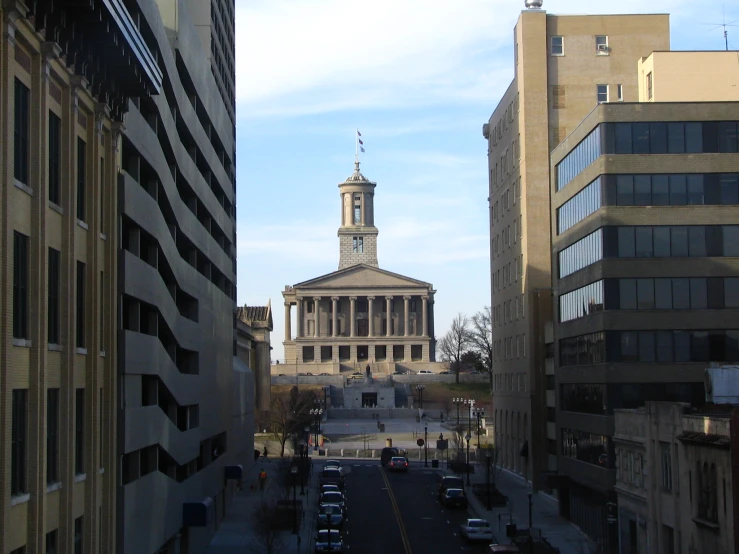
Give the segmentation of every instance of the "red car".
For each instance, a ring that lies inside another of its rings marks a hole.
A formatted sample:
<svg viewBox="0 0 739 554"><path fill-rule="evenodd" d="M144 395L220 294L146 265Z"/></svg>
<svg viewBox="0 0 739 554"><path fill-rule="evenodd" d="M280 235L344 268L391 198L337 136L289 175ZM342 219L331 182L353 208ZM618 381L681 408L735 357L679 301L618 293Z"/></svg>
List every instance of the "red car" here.
<svg viewBox="0 0 739 554"><path fill-rule="evenodd" d="M397 471L407 472L409 467L408 460L404 457L392 457L388 464L388 470Z"/></svg>

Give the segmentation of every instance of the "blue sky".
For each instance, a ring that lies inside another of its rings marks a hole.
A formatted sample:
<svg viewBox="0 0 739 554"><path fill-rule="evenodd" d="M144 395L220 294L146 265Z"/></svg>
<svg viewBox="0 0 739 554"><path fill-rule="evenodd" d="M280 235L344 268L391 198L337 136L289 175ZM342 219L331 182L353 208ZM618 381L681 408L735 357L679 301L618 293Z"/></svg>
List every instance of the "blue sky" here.
<svg viewBox="0 0 739 554"><path fill-rule="evenodd" d="M270 298L274 308L273 359L283 358L283 287L338 269L339 184L353 171L355 128L361 130L366 149L361 172L376 183L375 218L379 233L378 257L381 268L433 283L436 289L436 333L443 336L457 312L471 314L490 304L487 196L487 156L481 130L512 78L512 31L524 1L482 0L237 0L237 140L238 304L265 305ZM735 5L682 0L619 0L610 12L592 12L593 3L585 0L545 0L543 8L555 14L614 13L670 13L672 50L724 49L722 30L714 28L723 21L739 23L739 10ZM730 48L739 48L739 27L728 27Z"/></svg>

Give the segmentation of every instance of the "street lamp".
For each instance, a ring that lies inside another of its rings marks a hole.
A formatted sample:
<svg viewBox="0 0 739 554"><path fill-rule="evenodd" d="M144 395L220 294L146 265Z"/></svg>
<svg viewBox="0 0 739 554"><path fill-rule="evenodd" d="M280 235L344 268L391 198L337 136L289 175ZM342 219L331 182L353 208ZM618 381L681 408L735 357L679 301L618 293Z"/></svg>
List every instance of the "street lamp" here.
<svg viewBox="0 0 739 554"><path fill-rule="evenodd" d="M467 481L467 485L470 486L470 456L469 452L470 448L470 443L471 435L469 432L465 437L465 438L467 442L467 456L466 465Z"/></svg>
<svg viewBox="0 0 739 554"><path fill-rule="evenodd" d="M484 416L485 412L484 408L476 408L473 412L477 419L477 433L478 451L480 448L480 438L481 420Z"/></svg>
<svg viewBox="0 0 739 554"><path fill-rule="evenodd" d="M491 458L490 454L486 454L486 479L487 501L487 509L489 512L492 508L491 501L490 482Z"/></svg>
<svg viewBox="0 0 739 554"><path fill-rule="evenodd" d="M292 475L293 495L293 534L298 534L297 515L297 510L296 487L297 475L299 470L297 465L293 464L290 469L291 477Z"/></svg>
<svg viewBox="0 0 739 554"><path fill-rule="evenodd" d="M465 402L462 398L456 397L451 401L456 405L457 413L457 427L461 426L460 425L460 413L459 409L461 405Z"/></svg>
<svg viewBox="0 0 739 554"><path fill-rule="evenodd" d="M323 408L315 408L308 411L314 420L314 451L318 450L318 436L320 429L320 423L323 412Z"/></svg>
<svg viewBox="0 0 739 554"><path fill-rule="evenodd" d="M425 462L424 466L428 468L428 428L427 424L425 424L424 429L424 436L425 458Z"/></svg>
<svg viewBox="0 0 739 554"><path fill-rule="evenodd" d="M307 444L304 438L300 440L300 458L301 480L301 489L300 494L301 496L305 495L304 485L305 479L305 460L307 449Z"/></svg>
<svg viewBox="0 0 739 554"><path fill-rule="evenodd" d="M416 385L416 390L418 391L419 403L419 408L423 410L423 390L425 389L425 385L421 384L417 384L419 385Z"/></svg>
<svg viewBox="0 0 739 554"><path fill-rule="evenodd" d="M325 406L328 407L328 402L327 397L328 393L330 390L330 386L328 385L324 386L322 388L324 395L324 401L323 401Z"/></svg>
<svg viewBox="0 0 739 554"><path fill-rule="evenodd" d="M475 401L471 399L466 401L468 408L468 436L472 437L471 436L471 429L472 413L475 402ZM468 445L468 458L469 458L469 444ZM468 463L469 463L469 459L468 459ZM469 442L469 438L468 441Z"/></svg>

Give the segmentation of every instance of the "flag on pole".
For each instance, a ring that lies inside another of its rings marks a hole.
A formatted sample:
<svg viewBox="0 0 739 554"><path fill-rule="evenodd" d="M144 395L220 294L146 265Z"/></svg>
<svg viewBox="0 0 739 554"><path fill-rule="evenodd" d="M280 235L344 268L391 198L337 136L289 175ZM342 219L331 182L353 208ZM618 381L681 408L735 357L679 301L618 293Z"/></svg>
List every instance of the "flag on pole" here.
<svg viewBox="0 0 739 554"><path fill-rule="evenodd" d="M362 136L358 129L357 131L356 129L356 152L355 152L357 160L358 160L358 156L359 152L364 153L365 153L365 150L363 146L363 142L360 137Z"/></svg>

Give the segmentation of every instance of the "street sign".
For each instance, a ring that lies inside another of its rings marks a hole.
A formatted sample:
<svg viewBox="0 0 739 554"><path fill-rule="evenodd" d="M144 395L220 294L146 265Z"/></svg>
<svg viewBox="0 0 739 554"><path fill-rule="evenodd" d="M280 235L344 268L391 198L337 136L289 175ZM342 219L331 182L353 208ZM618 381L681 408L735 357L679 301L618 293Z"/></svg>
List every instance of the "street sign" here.
<svg viewBox="0 0 739 554"><path fill-rule="evenodd" d="M444 439L440 440L437 440L437 449L442 451L448 449L448 439Z"/></svg>
<svg viewBox="0 0 739 554"><path fill-rule="evenodd" d="M419 438L417 441L417 445L420 447L422 447L424 444L424 439Z"/></svg>

